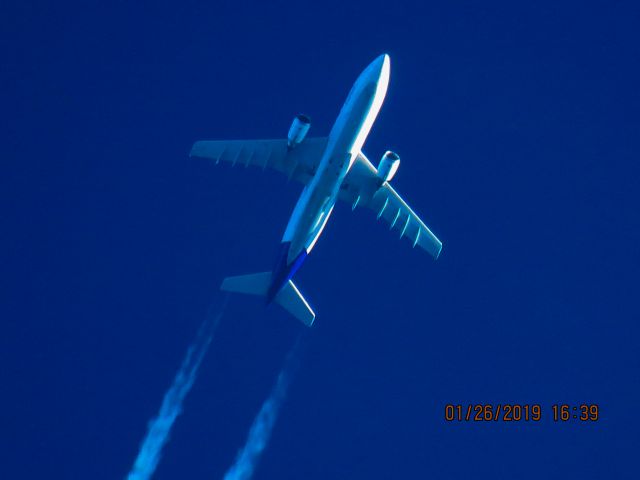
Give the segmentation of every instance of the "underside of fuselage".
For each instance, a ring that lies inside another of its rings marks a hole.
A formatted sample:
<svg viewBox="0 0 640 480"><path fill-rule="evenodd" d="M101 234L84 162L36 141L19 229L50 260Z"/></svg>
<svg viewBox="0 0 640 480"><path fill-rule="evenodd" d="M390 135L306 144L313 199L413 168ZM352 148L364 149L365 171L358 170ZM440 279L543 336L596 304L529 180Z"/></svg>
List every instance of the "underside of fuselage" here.
<svg viewBox="0 0 640 480"><path fill-rule="evenodd" d="M388 57L382 54L364 70L355 83L344 104L329 135L327 146L315 176L304 189L293 211L283 237L280 252L273 273L266 300L269 304L287 282L292 278L314 246L331 214L341 185L364 141L378 112L385 95L388 81Z"/></svg>

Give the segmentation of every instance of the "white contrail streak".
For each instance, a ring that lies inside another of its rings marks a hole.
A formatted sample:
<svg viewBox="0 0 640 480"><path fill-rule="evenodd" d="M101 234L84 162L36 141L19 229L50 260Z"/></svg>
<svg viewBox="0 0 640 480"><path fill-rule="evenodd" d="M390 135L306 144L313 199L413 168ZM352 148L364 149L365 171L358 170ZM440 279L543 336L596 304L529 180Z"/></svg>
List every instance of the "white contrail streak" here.
<svg viewBox="0 0 640 480"><path fill-rule="evenodd" d="M286 396L287 390L297 365L300 338L298 339L287 356L285 363L269 396L264 403L251 426L246 443L243 449L239 451L234 464L229 469L224 476L224 480L249 480L253 474L261 455L268 443L281 406Z"/></svg>
<svg viewBox="0 0 640 480"><path fill-rule="evenodd" d="M175 421L182 411L182 405L196 378L199 368L213 338L214 333L223 315L229 296L225 296L220 306L212 306L209 310L175 377L173 382L163 399L159 414L149 424L147 433L141 445L140 450L132 468L128 475L126 480L149 480L155 471L161 456L162 449L168 440L171 429Z"/></svg>

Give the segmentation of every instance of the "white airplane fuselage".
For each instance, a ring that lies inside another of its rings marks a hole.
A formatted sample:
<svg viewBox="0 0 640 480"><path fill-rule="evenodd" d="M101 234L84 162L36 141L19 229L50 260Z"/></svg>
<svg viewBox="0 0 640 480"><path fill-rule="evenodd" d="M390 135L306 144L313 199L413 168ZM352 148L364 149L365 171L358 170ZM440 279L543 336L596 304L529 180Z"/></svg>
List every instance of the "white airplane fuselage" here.
<svg viewBox="0 0 640 480"><path fill-rule="evenodd" d="M372 62L360 75L354 84L330 132L326 148L314 176L304 189L293 211L282 239L281 252L273 272L271 284L267 296L267 302L271 301L289 279L293 276L315 244L332 212L342 183L356 157L359 153L381 107L388 87L390 66L388 55L381 55Z"/></svg>

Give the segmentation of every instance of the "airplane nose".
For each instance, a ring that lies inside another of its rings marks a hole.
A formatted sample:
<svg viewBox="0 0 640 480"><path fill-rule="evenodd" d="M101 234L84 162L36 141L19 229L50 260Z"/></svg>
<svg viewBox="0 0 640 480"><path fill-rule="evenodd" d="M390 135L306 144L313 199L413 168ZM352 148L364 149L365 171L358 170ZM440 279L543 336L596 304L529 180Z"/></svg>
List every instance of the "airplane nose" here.
<svg viewBox="0 0 640 480"><path fill-rule="evenodd" d="M384 69L389 67L390 59L388 54L383 54L379 56L370 64L371 69L380 72Z"/></svg>
<svg viewBox="0 0 640 480"><path fill-rule="evenodd" d="M377 81L384 77L388 78L389 74L390 66L390 57L386 54L382 54L374 59L364 71L366 77L373 80Z"/></svg>

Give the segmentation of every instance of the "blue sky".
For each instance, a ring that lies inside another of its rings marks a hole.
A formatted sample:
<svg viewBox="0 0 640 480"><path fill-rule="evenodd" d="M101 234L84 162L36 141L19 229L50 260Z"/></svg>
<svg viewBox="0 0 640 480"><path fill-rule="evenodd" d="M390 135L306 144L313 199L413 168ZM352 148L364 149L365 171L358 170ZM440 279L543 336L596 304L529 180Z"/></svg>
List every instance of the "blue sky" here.
<svg viewBox="0 0 640 480"><path fill-rule="evenodd" d="M124 478L142 437L224 276L269 269L301 187L273 173L229 168L187 158L192 142L202 139L284 137L296 112L312 117L311 135L326 135L357 74L382 51L391 55L391 80L386 100L363 151L374 161L391 148L403 159L393 183L445 244L438 262L391 236L371 213L340 204L296 281L319 314L256 478L629 478L637 471L639 378L638 276L640 235L638 208L640 10L633 2L440 3L404 2L185 2L15 2L4 6L0 21L2 133L2 258L0 470L1 478ZM302 327L274 307L265 311L258 300L233 298L157 471L156 478L222 478ZM540 423L446 423L443 417L446 403L541 403L544 417ZM551 404L599 403L602 419L588 424L551 421Z"/></svg>

